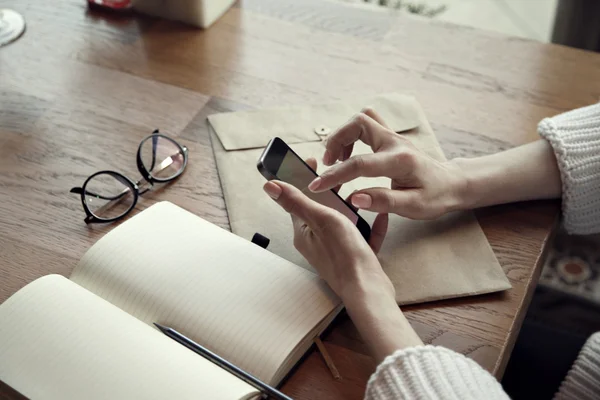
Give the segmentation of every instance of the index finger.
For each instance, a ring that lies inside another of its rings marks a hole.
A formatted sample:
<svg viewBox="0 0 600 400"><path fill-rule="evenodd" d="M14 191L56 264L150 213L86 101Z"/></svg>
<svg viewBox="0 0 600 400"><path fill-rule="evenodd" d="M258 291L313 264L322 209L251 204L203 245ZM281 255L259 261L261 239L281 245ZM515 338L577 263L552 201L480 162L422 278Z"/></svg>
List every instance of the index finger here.
<svg viewBox="0 0 600 400"><path fill-rule="evenodd" d="M327 165L331 165L337 161L342 155L344 149L359 140L369 145L374 152L378 151L383 145L393 140L393 136L389 133L387 129L363 111L355 116L347 123L335 132L327 139L326 148L326 155L323 162Z"/></svg>
<svg viewBox="0 0 600 400"><path fill-rule="evenodd" d="M377 113L374 109L370 107L366 107L361 111L370 117L384 127L389 129L389 127L385 122L379 113Z"/></svg>
<svg viewBox="0 0 600 400"><path fill-rule="evenodd" d="M389 153L382 152L380 153L354 156L347 160L335 165L316 178L309 184L308 189L314 193L320 193L353 180L359 177L371 177L390 176L390 168L394 166Z"/></svg>

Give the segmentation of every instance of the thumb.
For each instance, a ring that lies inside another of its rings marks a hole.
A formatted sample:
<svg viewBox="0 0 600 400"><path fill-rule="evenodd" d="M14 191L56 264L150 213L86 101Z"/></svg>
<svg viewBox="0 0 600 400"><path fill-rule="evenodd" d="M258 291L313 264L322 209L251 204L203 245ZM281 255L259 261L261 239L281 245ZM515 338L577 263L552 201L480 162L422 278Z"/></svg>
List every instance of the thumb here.
<svg viewBox="0 0 600 400"><path fill-rule="evenodd" d="M352 205L360 209L381 213L393 213L410 218L418 218L421 213L423 206L419 199L419 195L416 189L400 190L395 190L387 188L371 188L358 191L352 195L351 200Z"/></svg>

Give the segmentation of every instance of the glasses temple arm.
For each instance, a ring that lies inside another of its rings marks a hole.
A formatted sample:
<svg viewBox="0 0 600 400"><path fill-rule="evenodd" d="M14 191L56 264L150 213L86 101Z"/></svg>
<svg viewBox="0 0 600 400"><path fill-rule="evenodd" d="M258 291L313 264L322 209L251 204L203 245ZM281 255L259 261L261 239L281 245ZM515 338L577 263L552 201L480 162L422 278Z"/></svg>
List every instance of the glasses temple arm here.
<svg viewBox="0 0 600 400"><path fill-rule="evenodd" d="M88 195L105 200L111 201L120 199L121 198L129 192L129 189L124 189L121 193L115 196L110 197L101 195L91 191L87 190L85 190L85 194ZM77 187L75 187L70 190L70 193L75 193L80 194L84 193L83 188Z"/></svg>

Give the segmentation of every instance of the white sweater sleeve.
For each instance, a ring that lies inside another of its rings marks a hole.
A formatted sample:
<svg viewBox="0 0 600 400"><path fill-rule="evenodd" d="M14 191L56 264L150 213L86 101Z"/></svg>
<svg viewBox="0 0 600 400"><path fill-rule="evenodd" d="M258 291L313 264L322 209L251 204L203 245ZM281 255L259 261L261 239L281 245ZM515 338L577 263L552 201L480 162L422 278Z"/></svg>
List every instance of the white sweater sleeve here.
<svg viewBox="0 0 600 400"><path fill-rule="evenodd" d="M580 234L590 234L600 231L600 103L564 113L541 121L538 127L539 134L548 141L554 149L561 175L562 187L564 225L569 233Z"/></svg>
<svg viewBox="0 0 600 400"><path fill-rule="evenodd" d="M418 346L396 351L385 359L378 367L368 382L365 400L431 399L468 400L472 399L501 400L509 399L496 379L471 359L443 347L431 346Z"/></svg>
<svg viewBox="0 0 600 400"><path fill-rule="evenodd" d="M591 400L600 398L600 331L590 337L580 352L577 359L561 385L558 392L555 397L555 400Z"/></svg>

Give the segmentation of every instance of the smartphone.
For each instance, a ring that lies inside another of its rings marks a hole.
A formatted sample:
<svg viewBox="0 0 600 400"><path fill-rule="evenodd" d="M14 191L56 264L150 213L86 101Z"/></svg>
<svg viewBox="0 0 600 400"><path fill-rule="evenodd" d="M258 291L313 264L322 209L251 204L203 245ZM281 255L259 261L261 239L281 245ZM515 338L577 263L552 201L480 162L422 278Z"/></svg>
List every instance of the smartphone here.
<svg viewBox="0 0 600 400"><path fill-rule="evenodd" d="M260 157L257 166L260 173L268 180L278 179L294 186L302 191L310 198L321 204L332 208L338 211L347 217L358 229L364 238L368 241L371 231L369 224L347 203L335 192L332 189L321 193L313 193L306 187L318 176L316 172L299 157L282 139L275 137L270 141Z"/></svg>

